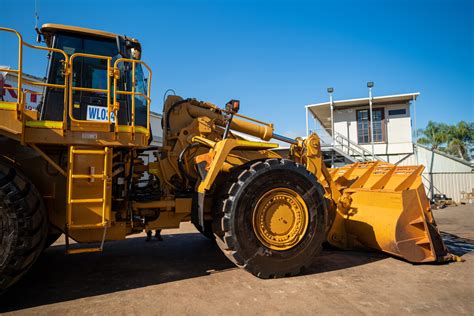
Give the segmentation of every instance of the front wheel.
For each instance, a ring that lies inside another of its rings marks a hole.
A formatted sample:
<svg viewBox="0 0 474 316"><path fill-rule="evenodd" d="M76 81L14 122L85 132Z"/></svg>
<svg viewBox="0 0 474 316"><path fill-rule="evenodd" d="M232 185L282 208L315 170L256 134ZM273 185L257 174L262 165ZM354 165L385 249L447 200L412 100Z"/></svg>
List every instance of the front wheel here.
<svg viewBox="0 0 474 316"><path fill-rule="evenodd" d="M216 217L216 225L220 226L221 234L216 234L218 243L222 250L234 263L261 278L271 278L295 275L300 273L313 262L316 255L320 252L322 243L325 239L326 229L327 210L322 187L311 173L307 171L305 167L289 160L279 159L270 159L250 164L244 168L239 168L236 174L231 175L230 180L226 188L219 206L221 216Z"/></svg>

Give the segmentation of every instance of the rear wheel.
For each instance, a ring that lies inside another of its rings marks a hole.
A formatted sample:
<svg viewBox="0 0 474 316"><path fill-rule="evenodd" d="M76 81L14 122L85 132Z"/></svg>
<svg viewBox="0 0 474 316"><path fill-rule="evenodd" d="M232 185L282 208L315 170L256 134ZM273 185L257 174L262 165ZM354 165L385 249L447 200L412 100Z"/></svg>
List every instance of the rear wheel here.
<svg viewBox="0 0 474 316"><path fill-rule="evenodd" d="M218 204L221 216L217 216L215 226L219 226L221 234L216 234L218 244L224 252L234 263L261 278L268 278L288 276L298 274L313 262L315 256L320 252L322 243L325 239L327 212L322 188L313 175L307 171L305 167L289 160L273 159L259 161L238 170L236 174L232 175L221 200Z"/></svg>
<svg viewBox="0 0 474 316"><path fill-rule="evenodd" d="M32 183L16 169L0 163L0 292L4 290L18 280L33 264L41 253L44 248L46 239L48 226L46 212L40 194Z"/></svg>

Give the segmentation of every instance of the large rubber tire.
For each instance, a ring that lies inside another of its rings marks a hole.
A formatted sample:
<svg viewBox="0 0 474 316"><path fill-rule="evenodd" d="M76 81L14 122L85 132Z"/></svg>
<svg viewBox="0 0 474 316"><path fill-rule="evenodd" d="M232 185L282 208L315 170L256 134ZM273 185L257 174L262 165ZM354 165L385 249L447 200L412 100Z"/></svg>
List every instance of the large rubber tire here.
<svg viewBox="0 0 474 316"><path fill-rule="evenodd" d="M305 167L289 160L281 159L270 159L249 164L236 170L230 177L216 206L214 229L217 242L228 258L238 266L243 268L254 275L261 278L273 278L289 276L300 274L313 262L316 255L320 253L322 244L326 237L327 208L322 187L313 175L307 171ZM303 199L308 211L308 225L305 233L301 240L291 248L283 251L271 249L260 242L255 233L252 222L253 214L258 201L266 192L280 188L288 188L298 193Z"/></svg>
<svg viewBox="0 0 474 316"><path fill-rule="evenodd" d="M45 246L48 226L46 210L41 197L34 185L22 174L16 169L0 162L0 293L17 281L20 277L26 273L40 255Z"/></svg>

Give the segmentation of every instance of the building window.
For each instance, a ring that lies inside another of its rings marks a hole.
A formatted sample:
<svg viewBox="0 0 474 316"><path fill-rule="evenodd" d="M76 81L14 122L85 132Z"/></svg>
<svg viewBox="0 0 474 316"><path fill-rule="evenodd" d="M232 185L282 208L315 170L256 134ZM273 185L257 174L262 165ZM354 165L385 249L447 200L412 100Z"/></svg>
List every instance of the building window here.
<svg viewBox="0 0 474 316"><path fill-rule="evenodd" d="M369 109L364 110L357 110L356 113L357 122L358 144L367 144L371 141L370 137L371 133L370 127L370 116ZM373 138L374 142L385 142L385 128L384 113L384 109L372 109L373 125Z"/></svg>
<svg viewBox="0 0 474 316"><path fill-rule="evenodd" d="M360 110L358 111L357 112L357 123L358 139L358 143L360 144L369 143L369 111L367 110Z"/></svg>
<svg viewBox="0 0 474 316"><path fill-rule="evenodd" d="M396 109L394 110L389 110L388 113L389 116L404 115L406 114L406 109Z"/></svg>

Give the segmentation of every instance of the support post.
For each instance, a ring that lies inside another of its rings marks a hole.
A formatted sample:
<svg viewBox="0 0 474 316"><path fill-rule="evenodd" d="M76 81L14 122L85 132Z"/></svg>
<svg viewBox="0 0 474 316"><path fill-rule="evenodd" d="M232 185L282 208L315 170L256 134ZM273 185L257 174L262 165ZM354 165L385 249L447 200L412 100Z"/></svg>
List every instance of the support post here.
<svg viewBox="0 0 474 316"><path fill-rule="evenodd" d="M413 109L414 121L413 125L414 131L414 137L415 143L417 140L417 133L416 116L416 97L417 96L413 95L413 100L412 98L413 104Z"/></svg>
<svg viewBox="0 0 474 316"><path fill-rule="evenodd" d="M333 147L335 144L335 140L334 121L334 107L333 96L334 88L332 87L326 88L329 95L330 105L331 126L332 143Z"/></svg>
<svg viewBox="0 0 474 316"><path fill-rule="evenodd" d="M334 106L332 93L330 93L330 100L331 118L331 128L332 140L334 146L335 137L334 122Z"/></svg>
<svg viewBox="0 0 474 316"><path fill-rule="evenodd" d="M413 95L413 130L414 128L413 139L414 143L417 144L418 135L417 134L416 114L416 95ZM413 146L413 148L415 152L415 157L417 165L419 164L418 159L418 149Z"/></svg>
<svg viewBox="0 0 474 316"><path fill-rule="evenodd" d="M373 129L373 120L372 103L373 99L372 94L372 87L374 86L373 82L369 82L368 81L367 86L369 90L369 107L370 131L370 136L372 152L372 159L375 160L374 144Z"/></svg>
<svg viewBox="0 0 474 316"><path fill-rule="evenodd" d="M309 118L308 113L309 115L308 111L309 111L308 107L305 107L306 113L305 112L306 116L306 137L309 137Z"/></svg>

